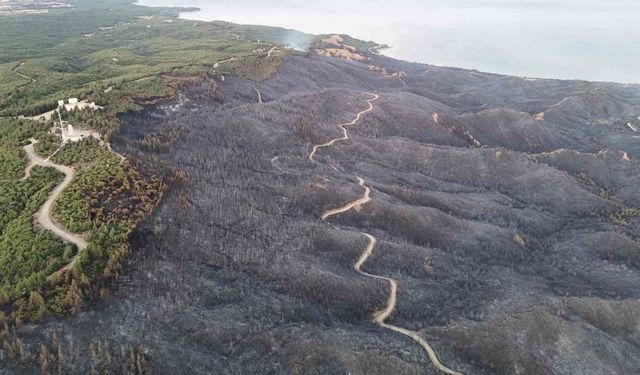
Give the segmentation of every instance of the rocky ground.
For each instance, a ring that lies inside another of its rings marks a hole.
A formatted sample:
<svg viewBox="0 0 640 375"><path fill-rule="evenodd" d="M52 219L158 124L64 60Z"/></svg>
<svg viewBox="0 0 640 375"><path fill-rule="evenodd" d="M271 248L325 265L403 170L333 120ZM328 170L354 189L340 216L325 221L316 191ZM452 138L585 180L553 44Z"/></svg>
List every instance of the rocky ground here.
<svg viewBox="0 0 640 375"><path fill-rule="evenodd" d="M371 314L386 305L388 285L361 276L351 268L367 243L362 230L375 235L379 243L363 270L399 280L398 307L389 322L419 332L432 346L445 366L467 374L628 374L640 372L640 243L639 134L632 129L640 114L640 86L549 80L534 80L402 62L363 51L363 62L314 55L288 58L275 77L259 83L216 75L216 101L207 96L212 83L187 89L179 100L124 118L126 126L113 148L153 165L171 166L187 173L188 183L168 194L159 209L136 234L131 261L106 299L85 306L77 316L21 329L26 344L60 335L68 373L122 373L117 354L123 346L143 346L154 374L416 374L437 373L422 348L409 339L372 324ZM365 109L372 92L379 94L373 110L349 129L351 138L319 151L315 162L308 159L311 146L341 136L339 125ZM363 192L354 176L362 176L372 189L371 203L322 223L319 214L359 198ZM159 148L140 147L148 134L175 134ZM33 369L16 367L3 359L10 373L32 373Z"/></svg>

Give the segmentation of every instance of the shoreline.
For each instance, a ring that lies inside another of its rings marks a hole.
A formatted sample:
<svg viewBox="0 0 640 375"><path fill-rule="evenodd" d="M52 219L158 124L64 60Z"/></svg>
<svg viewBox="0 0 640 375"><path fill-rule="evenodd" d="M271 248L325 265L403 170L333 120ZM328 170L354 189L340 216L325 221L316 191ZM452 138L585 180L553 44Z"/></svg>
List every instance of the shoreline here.
<svg viewBox="0 0 640 375"><path fill-rule="evenodd" d="M200 0L162 0L158 6L150 0L137 0L134 4L141 6L179 9L178 19L202 22L222 21L240 25L268 26L294 30L313 35L334 34L345 34L361 40L374 40L389 47L379 54L407 62L464 69L525 78L603 82L635 85L640 83L640 77L635 70L629 71L627 60L614 60L601 51L606 46L603 41L605 34L575 36L570 25L557 26L556 31L538 26L529 27L530 31L520 35L517 28L497 24L495 31L499 37L491 38L486 31L490 20L476 22L468 8L446 9L436 6L431 7L434 13L419 12L407 13L407 26L400 22L397 14L381 12L363 8L361 18L348 17L329 6L321 6L320 11L323 23L315 22L312 16L305 19L293 2L290 10L285 4L275 5L272 19L266 17L271 9L251 1L244 10L232 3L222 2L213 6ZM559 36L554 43L545 43L543 37L527 37L536 34L536 30L550 30ZM531 50L526 45L540 45L540 52L548 56L537 63L527 57ZM587 43L592 43L595 47L579 52L561 47L565 44ZM528 20L534 16L530 11L514 14ZM629 43L621 42L610 48L627 49ZM347 2L345 11L351 12L358 11ZM409 11L400 2L398 12ZM195 5L189 8L179 7L182 3ZM506 14L498 12L498 20L504 18ZM575 23L578 28L582 23ZM610 68L602 70L605 65Z"/></svg>

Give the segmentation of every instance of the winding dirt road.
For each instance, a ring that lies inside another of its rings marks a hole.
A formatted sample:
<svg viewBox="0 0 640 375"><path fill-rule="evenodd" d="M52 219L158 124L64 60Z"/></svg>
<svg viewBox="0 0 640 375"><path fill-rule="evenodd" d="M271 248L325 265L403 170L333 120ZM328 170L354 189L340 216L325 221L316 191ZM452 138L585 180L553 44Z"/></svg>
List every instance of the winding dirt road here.
<svg viewBox="0 0 640 375"><path fill-rule="evenodd" d="M31 82L24 84L18 87L18 88L22 88L35 83L37 82L35 79L29 76L23 74L16 70L19 68L23 66L25 62L23 61L18 65L16 66L10 71L21 77L25 79L27 79L31 81Z"/></svg>
<svg viewBox="0 0 640 375"><path fill-rule="evenodd" d="M373 255L373 251L377 243L377 239L369 233L362 232L368 240L367 246L353 266L354 270L360 274L367 277L385 281L389 283L390 291L386 307L378 311L373 314L373 322L382 327L404 335L412 339L420 345L427 353L433 365L441 372L451 375L463 375L462 373L449 369L440 362L435 352L429 344L416 332L390 324L385 322L395 310L397 303L397 296L398 282L394 279L369 273L362 270L363 266L369 258ZM370 195L371 191L362 177L358 177L359 185L366 189L362 197L342 207L329 210L322 214L321 218L324 222L330 217L344 213L352 209L358 209L363 205L371 201Z"/></svg>
<svg viewBox="0 0 640 375"><path fill-rule="evenodd" d="M55 223L51 215L53 205L56 200L73 179L75 172L73 168L67 166L56 164L40 157L34 151L34 144L38 142L32 139L32 143L23 147L29 159L29 164L25 172L27 179L30 174L31 169L35 165L54 168L65 175L63 180L51 193L48 198L36 214L36 220L43 228L51 231L57 236L67 242L75 243L79 250L84 250L87 246L87 242L81 237L68 231L64 228ZM73 262L65 267L66 268L71 266Z"/></svg>
<svg viewBox="0 0 640 375"><path fill-rule="evenodd" d="M354 270L363 276L388 282L390 287L390 291L386 306L384 309L377 311L373 314L373 322L381 327L401 334L410 338L420 345L427 353L431 362L437 369L443 373L451 375L463 375L462 373L449 369L440 362L435 352L429 344L416 332L387 323L386 321L396 309L398 282L394 279L369 273L362 270L363 266L369 258L373 255L373 251L377 243L377 239L369 233L361 232L368 240L368 244L358 259L353 266ZM371 190L366 184L364 179L356 176L359 185L364 188L364 192L363 196L341 207L325 211L321 216L321 220L325 222L331 217L345 213L353 209L359 210L365 204L371 201ZM327 147L340 140L344 140L349 138L348 132L344 126L353 125L360 120L361 116L373 110L373 102L380 97L376 94L371 94L375 97L368 100L369 105L369 109L358 113L356 119L349 123L341 125L344 133L344 136L321 145L314 146L308 158L313 161L313 157L318 148L323 147ZM434 122L438 119L434 116Z"/></svg>
<svg viewBox="0 0 640 375"><path fill-rule="evenodd" d="M357 177L360 186L362 186L365 190L363 197L356 200L342 207L334 209L329 210L322 214L321 219L325 222L329 217L344 213L352 209L359 210L362 205L367 203L371 201L370 194L371 191L369 187L365 185L365 181L361 177Z"/></svg>
<svg viewBox="0 0 640 375"><path fill-rule="evenodd" d="M107 149L112 153L116 155L120 160L120 162L121 164L125 162L126 158L121 154L113 150L109 142L107 142L106 145Z"/></svg>
<svg viewBox="0 0 640 375"><path fill-rule="evenodd" d="M349 135L348 131L346 127L348 126L355 125L361 119L363 115L372 111L373 109L373 102L379 98L379 94L367 93L373 96L373 98L367 100L369 108L365 110L358 113L355 119L348 123L341 124L340 127L343 131L343 136L332 140L323 144L318 145L314 145L312 150L309 156L309 160L314 161L314 157L318 149L331 146L336 142L345 140L349 139Z"/></svg>
<svg viewBox="0 0 640 375"><path fill-rule="evenodd" d="M404 335L409 337L422 346L427 353L433 365L441 372L452 375L463 375L462 373L449 369L440 362L435 352L427 342L416 332L386 323L386 321L394 311L397 303L397 294L398 282L394 279L382 276L371 274L360 269L372 254L377 242L376 238L367 233L364 233L369 242L363 253L353 267L359 273L368 277L387 281L390 286L390 293L386 308L374 313L373 317L373 321L377 324L382 327Z"/></svg>

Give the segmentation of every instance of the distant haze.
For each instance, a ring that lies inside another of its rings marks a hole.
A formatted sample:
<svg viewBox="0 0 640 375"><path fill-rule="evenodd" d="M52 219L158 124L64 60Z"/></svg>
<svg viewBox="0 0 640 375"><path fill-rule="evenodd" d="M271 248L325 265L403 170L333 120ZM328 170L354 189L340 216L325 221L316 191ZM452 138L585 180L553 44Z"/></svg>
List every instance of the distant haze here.
<svg viewBox="0 0 640 375"><path fill-rule="evenodd" d="M153 6L191 6L201 8L201 11L181 14L183 18L202 20L221 20L245 24L256 24L285 27L316 34L325 33L345 33L361 39L372 40L392 46L385 54L399 59L521 76L640 83L640 1L618 0L398 0L391 1L337 0L276 0L270 1L244 0L141 0L139 4Z"/></svg>

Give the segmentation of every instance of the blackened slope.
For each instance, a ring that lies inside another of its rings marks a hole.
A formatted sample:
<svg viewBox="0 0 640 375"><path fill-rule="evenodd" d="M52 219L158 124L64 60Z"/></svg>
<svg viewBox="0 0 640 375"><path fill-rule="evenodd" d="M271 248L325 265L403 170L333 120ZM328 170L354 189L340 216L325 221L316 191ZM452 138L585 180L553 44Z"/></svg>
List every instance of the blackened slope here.
<svg viewBox="0 0 640 375"><path fill-rule="evenodd" d="M373 310L387 303L388 283L365 280L350 267L361 254L363 230L380 240L366 263L368 273L392 277L402 285L402 297L388 322L421 333L448 367L472 374L551 373L638 373L637 306L627 300L639 299L638 238L640 226L629 216L627 226L616 220L621 209L635 207L633 168L612 157L625 151L633 164L636 154L625 148L634 131L619 124L621 119L637 110L640 96L636 86L531 80L397 62L375 56L378 65L391 64L407 73L405 87L398 79L379 75L363 64L321 57L289 57L276 77L256 85L265 103L257 103L253 83L230 78L218 83L227 102L193 101L172 115L170 111L129 118L124 132L136 137L180 125L189 132L160 155L141 150L125 139L114 146L127 154L168 163L190 175L190 187L169 197L138 237L132 261L107 305L92 307L70 321L50 321L43 333L60 328L75 341L66 357L77 373L89 368L89 358L78 350L97 338L115 343L143 343L157 373L290 373L303 370L316 373L413 374L434 370L413 342L365 323ZM307 161L310 146L341 135L336 125L350 121L371 90L381 92L380 108L350 129L350 140L322 150L323 165ZM351 178L365 175L377 194L366 210L346 212L333 220L345 229L318 228L318 217L324 210L345 205L363 194ZM570 96L590 105L553 106ZM580 151L573 157L550 153L563 148ZM542 121L534 115L547 111ZM606 147L609 156L596 153Z"/></svg>

